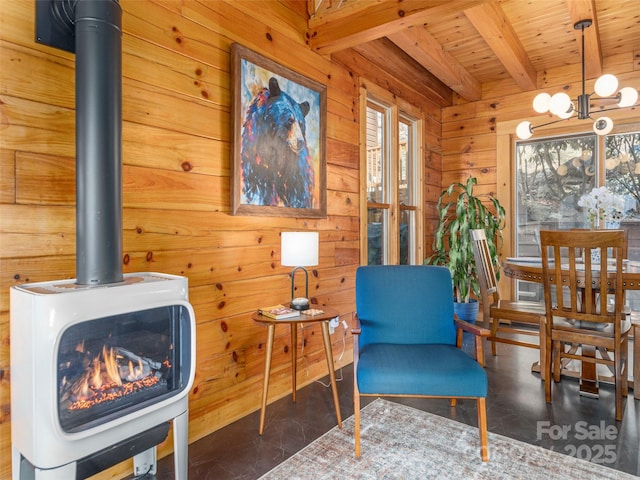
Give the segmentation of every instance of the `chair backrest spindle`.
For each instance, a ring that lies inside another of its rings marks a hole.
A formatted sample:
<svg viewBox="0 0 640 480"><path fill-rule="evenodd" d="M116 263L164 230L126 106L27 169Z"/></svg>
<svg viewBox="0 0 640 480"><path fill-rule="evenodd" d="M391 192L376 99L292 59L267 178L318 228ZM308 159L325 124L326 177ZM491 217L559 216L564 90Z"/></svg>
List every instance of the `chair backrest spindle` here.
<svg viewBox="0 0 640 480"><path fill-rule="evenodd" d="M477 275L481 293L483 312L483 318L488 319L490 315L489 311L490 305L499 301L499 292L495 269L492 262L485 230L483 229L471 229L471 234Z"/></svg>

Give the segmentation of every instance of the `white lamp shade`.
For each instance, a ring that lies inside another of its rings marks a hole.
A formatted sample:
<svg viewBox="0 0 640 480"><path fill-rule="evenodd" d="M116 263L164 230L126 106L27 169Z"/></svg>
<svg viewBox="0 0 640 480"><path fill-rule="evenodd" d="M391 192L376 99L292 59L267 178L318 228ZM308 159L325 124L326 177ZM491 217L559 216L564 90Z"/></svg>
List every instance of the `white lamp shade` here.
<svg viewBox="0 0 640 480"><path fill-rule="evenodd" d="M636 104L638 97L638 92L635 88L629 87L624 87L619 92L620 96L620 100L617 104L620 108L630 107Z"/></svg>
<svg viewBox="0 0 640 480"><path fill-rule="evenodd" d="M560 92L555 94L551 97L550 108L551 113L559 116L564 115L569 111L572 106L571 98L565 92Z"/></svg>
<svg viewBox="0 0 640 480"><path fill-rule="evenodd" d="M318 265L319 239L318 232L281 232L281 265L286 266L313 266Z"/></svg>
<svg viewBox="0 0 640 480"><path fill-rule="evenodd" d="M519 138L523 140L529 139L532 135L533 133L532 126L531 122L527 121L524 121L517 125L516 133L518 137Z"/></svg>
<svg viewBox="0 0 640 480"><path fill-rule="evenodd" d="M549 111L551 100L551 96L547 93L540 93L534 98L533 103L533 107L536 112L541 113L545 113Z"/></svg>
<svg viewBox="0 0 640 480"><path fill-rule="evenodd" d="M608 134L613 128L613 121L608 117L603 117L596 119L593 125L593 129L595 133L602 136Z"/></svg>
<svg viewBox="0 0 640 480"><path fill-rule="evenodd" d="M618 80L614 75L610 74L605 74L598 78L595 83L594 89L597 94L602 97L608 97L613 95L616 91L618 87Z"/></svg>

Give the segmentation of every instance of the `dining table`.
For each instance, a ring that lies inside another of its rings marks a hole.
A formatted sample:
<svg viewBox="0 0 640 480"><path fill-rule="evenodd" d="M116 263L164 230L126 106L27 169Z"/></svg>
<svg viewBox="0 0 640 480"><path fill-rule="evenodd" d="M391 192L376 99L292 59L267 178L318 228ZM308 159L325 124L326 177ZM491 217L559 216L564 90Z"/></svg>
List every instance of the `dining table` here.
<svg viewBox="0 0 640 480"><path fill-rule="evenodd" d="M502 270L506 276L512 279L542 284L543 280L542 261L540 257L507 257L501 264ZM598 374L594 363L584 362L580 372L562 368L562 374L574 377L579 377L581 382L581 393L588 396L598 397L598 382L612 383L612 377L603 376ZM640 312L629 311L633 338L633 379L629 380L629 388L633 388L634 398L640 399L640 388L634 388L634 382L640 381ZM628 290L640 290L640 261L623 260L623 289ZM544 358L544 346L541 340L540 345L541 361L533 364L532 371L541 373L541 368ZM615 275L614 271L608 275Z"/></svg>

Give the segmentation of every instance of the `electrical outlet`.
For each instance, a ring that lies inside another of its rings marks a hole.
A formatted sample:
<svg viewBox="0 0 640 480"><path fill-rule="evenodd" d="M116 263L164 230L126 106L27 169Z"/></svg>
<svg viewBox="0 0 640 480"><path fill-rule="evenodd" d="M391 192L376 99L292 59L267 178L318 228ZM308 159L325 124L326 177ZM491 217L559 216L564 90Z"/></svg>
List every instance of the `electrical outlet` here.
<svg viewBox="0 0 640 480"><path fill-rule="evenodd" d="M333 317L329 322L329 333L332 334L334 333L336 328L340 325L339 321L339 317Z"/></svg>

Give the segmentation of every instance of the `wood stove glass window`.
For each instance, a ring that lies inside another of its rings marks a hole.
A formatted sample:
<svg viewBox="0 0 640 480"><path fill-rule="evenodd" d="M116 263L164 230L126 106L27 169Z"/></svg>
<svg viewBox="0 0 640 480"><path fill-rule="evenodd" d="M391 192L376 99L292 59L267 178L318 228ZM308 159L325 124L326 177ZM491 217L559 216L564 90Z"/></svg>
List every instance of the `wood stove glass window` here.
<svg viewBox="0 0 640 480"><path fill-rule="evenodd" d="M183 365L183 359L189 359L189 313L182 305L171 305L96 319L74 324L63 333L57 357L58 377L59 418L62 429L67 432L81 431L143 408L178 393L186 384L191 366Z"/></svg>

